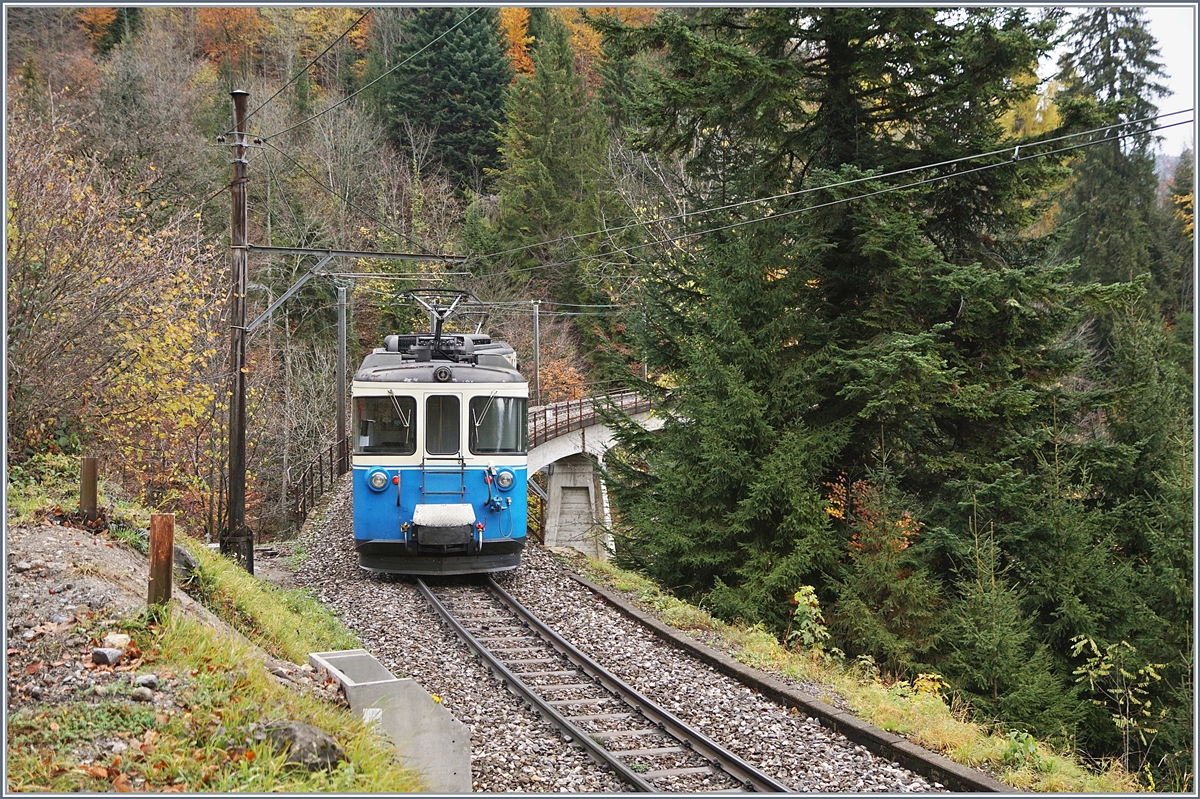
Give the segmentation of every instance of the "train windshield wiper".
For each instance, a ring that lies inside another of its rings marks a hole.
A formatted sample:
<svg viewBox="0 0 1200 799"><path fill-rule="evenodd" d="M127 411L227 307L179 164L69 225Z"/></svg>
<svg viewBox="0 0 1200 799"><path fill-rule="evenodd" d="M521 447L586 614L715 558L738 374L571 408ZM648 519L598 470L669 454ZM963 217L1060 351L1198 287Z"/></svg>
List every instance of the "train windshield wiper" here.
<svg viewBox="0 0 1200 799"><path fill-rule="evenodd" d="M495 390L489 395L487 403L484 407L481 414L477 417L475 416L474 409L471 410L474 427L479 428L486 417L488 412L492 406L496 397L497 392Z"/></svg>
<svg viewBox="0 0 1200 799"><path fill-rule="evenodd" d="M411 413L406 416L393 389L388 389L387 393L391 400L399 419L404 427L405 435L402 443L407 445L411 430L411 422L412 420Z"/></svg>

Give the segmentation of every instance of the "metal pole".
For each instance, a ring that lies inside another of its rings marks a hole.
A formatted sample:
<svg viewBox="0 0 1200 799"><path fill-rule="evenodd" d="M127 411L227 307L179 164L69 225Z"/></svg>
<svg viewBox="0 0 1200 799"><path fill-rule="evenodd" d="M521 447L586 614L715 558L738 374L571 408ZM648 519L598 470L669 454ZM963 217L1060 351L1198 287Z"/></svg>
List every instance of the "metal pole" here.
<svg viewBox="0 0 1200 799"><path fill-rule="evenodd" d="M337 431L338 439L338 474L344 474L347 470L345 441L347 436L346 425L347 418L346 407L346 350L347 346L346 303L346 287L338 287L338 342L337 365L337 412L338 426Z"/></svg>
<svg viewBox="0 0 1200 799"><path fill-rule="evenodd" d="M534 318L534 375L535 395L534 406L541 406L540 376L540 329L539 314L540 300L533 301Z"/></svg>
<svg viewBox="0 0 1200 799"><path fill-rule="evenodd" d="M231 364L232 372L229 417L229 463L228 526L220 542L220 551L237 559L249 573L253 574L253 541L251 532L245 523L246 446L245 433L245 385L246 363L245 340L247 280L247 247L248 231L246 134L245 127L249 92L236 88L231 93L234 106L233 176L231 187L232 210L231 214L232 284L231 311Z"/></svg>

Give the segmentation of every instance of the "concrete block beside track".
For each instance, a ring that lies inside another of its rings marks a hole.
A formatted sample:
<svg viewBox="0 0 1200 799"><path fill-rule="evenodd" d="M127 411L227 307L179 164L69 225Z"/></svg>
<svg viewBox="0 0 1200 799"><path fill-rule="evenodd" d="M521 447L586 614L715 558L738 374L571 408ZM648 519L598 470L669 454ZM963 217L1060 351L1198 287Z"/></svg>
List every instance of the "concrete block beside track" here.
<svg viewBox="0 0 1200 799"><path fill-rule="evenodd" d="M317 670L323 669L342 684L352 711L361 714L365 721L375 720L395 745L400 763L420 772L429 791L439 793L471 793L470 730L411 678L397 678L365 649L309 653L309 663Z"/></svg>

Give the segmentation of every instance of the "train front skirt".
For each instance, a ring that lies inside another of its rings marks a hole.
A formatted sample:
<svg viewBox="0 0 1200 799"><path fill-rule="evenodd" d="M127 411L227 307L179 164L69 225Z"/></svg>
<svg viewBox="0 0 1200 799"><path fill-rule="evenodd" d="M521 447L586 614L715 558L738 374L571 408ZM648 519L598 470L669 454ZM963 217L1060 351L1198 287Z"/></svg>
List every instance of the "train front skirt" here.
<svg viewBox="0 0 1200 799"><path fill-rule="evenodd" d="M392 540L355 540L360 567L369 571L387 573L440 575L455 575L507 571L517 568L520 563L520 553L525 544L525 537L485 543L477 553L451 553L440 555L428 545L414 546Z"/></svg>

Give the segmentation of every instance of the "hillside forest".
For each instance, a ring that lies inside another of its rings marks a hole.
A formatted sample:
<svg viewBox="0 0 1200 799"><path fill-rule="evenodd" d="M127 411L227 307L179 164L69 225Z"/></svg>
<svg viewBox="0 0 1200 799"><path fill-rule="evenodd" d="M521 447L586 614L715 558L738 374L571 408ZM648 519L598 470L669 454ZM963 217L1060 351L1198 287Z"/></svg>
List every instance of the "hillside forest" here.
<svg viewBox="0 0 1200 799"><path fill-rule="evenodd" d="M972 719L1060 744L1099 766L1116 762L1154 789L1193 790L1193 153L1157 155L1155 128L1192 117L1162 117L1159 52L1138 8L704 8L700 9L101 7L6 7L6 263L7 467L10 484L95 454L108 481L213 541L223 527L230 343L231 90L249 91L249 239L252 244L427 255L427 260L337 258L248 338L248 523L262 540L289 533L294 497L289 479L334 441L337 288L349 290L350 362L423 319L397 297L414 287L465 287L488 303L491 330L532 362L534 301L539 301L541 403L627 388L653 395L666 427L653 434L616 417L621 443L603 463L616 510L614 558L724 618L762 625L796 649L857 665L885 680L937 674ZM247 302L256 317L315 265L313 256L252 253ZM1053 52L1057 68L1039 77L1037 65Z"/></svg>

